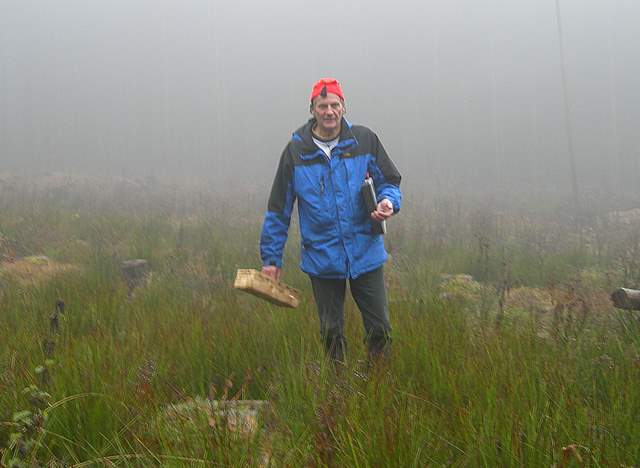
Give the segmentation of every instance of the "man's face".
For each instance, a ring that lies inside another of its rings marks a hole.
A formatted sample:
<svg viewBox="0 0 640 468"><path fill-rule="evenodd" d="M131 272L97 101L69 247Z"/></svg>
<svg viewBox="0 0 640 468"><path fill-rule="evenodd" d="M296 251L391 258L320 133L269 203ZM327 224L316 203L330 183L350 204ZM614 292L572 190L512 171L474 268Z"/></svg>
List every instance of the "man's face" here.
<svg viewBox="0 0 640 468"><path fill-rule="evenodd" d="M337 95L329 93L326 97L318 96L315 98L311 107L311 112L317 123L318 130L322 133L331 134L340 129L341 123L341 119L345 110L342 100Z"/></svg>

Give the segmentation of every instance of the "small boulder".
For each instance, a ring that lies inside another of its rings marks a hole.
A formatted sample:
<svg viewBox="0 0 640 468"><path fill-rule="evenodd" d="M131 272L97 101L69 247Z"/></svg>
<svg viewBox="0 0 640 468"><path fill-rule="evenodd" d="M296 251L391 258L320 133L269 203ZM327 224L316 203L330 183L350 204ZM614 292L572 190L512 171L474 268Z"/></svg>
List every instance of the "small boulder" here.
<svg viewBox="0 0 640 468"><path fill-rule="evenodd" d="M466 303L475 303L481 301L484 287L479 282L475 281L471 275L465 274L443 274L441 278L439 298L448 301Z"/></svg>

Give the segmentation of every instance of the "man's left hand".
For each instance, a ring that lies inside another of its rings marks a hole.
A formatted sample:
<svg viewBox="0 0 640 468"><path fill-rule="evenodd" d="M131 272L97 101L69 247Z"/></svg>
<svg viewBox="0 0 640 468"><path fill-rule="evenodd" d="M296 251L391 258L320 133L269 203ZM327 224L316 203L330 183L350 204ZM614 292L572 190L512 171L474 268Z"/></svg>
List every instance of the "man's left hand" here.
<svg viewBox="0 0 640 468"><path fill-rule="evenodd" d="M386 199L382 199L378 204L376 210L372 212L370 216L372 220L377 221L375 222L380 222L392 216L393 214L393 206L390 200Z"/></svg>

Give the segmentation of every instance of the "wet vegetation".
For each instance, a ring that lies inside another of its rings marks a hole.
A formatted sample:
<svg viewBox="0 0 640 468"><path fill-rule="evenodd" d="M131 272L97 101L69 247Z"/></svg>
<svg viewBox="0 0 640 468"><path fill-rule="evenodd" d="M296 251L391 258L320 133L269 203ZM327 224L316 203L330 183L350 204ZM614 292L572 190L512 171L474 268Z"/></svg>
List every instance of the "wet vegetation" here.
<svg viewBox="0 0 640 468"><path fill-rule="evenodd" d="M257 244L264 201L250 196L226 201L212 192L170 188L154 183L112 182L108 184L1 185L0 195L0 466L149 466L475 466L632 466L640 461L640 321L636 312L612 309L608 296L617 286L640 288L640 215L594 204L578 216L562 204L543 199L529 204L487 203L452 197L407 201L400 216L390 222L387 245L392 257L386 267L394 342L390 360L372 368L367 366L357 309L350 300L347 305L348 364L338 372L323 360L308 279L297 269L297 234L293 225L287 249L284 280L304 293L301 306L295 310L278 308L231 288L236 268L259 267ZM271 415L248 435L218 423L210 413L166 409L207 399L219 401L268 400ZM122 276L121 263L130 259L147 259L150 273L132 292Z"/></svg>

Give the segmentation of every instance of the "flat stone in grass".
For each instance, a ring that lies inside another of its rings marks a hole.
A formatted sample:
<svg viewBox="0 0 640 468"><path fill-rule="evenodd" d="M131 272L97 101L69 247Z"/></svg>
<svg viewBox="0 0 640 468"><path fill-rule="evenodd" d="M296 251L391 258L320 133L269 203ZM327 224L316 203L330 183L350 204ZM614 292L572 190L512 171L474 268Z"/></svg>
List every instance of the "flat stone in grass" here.
<svg viewBox="0 0 640 468"><path fill-rule="evenodd" d="M640 208L635 208L629 210L609 212L606 216L607 221L612 223L627 224L636 224L640 223Z"/></svg>
<svg viewBox="0 0 640 468"><path fill-rule="evenodd" d="M222 439L236 443L240 448L247 443L256 442L260 459L259 466L265 466L269 463L270 455L271 433L270 428L273 424L274 416L273 409L269 401L259 400L213 400L196 397L182 402L170 404L157 416L155 427L156 435L162 438L164 442L177 447L185 446L212 436L218 436Z"/></svg>
<svg viewBox="0 0 640 468"><path fill-rule="evenodd" d="M15 259L5 260L0 263L0 273L4 273L17 279L20 284L27 285L31 285L46 281L59 274L78 270L77 266L69 264L60 263L42 255L36 255Z"/></svg>
<svg viewBox="0 0 640 468"><path fill-rule="evenodd" d="M553 298L550 291L542 289L530 287L518 287L510 290L506 297L505 309L513 311L523 311L538 315L543 315L551 313L554 308Z"/></svg>

